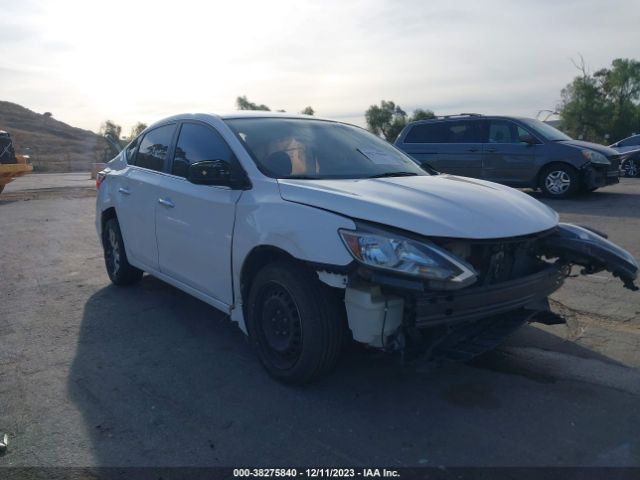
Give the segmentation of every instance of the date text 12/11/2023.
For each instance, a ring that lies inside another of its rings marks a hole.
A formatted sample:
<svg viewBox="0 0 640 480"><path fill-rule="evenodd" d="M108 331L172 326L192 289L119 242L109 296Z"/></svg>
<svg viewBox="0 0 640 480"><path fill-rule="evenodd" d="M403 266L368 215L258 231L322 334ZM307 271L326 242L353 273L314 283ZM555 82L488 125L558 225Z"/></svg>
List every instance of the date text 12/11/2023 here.
<svg viewBox="0 0 640 480"><path fill-rule="evenodd" d="M308 468L304 469L284 468L258 468L246 469L241 468L233 470L233 476L237 478L258 477L297 478L295 477L320 478L347 478L351 477L376 478L399 478L401 474L396 470L389 469L369 468L356 469L350 468Z"/></svg>

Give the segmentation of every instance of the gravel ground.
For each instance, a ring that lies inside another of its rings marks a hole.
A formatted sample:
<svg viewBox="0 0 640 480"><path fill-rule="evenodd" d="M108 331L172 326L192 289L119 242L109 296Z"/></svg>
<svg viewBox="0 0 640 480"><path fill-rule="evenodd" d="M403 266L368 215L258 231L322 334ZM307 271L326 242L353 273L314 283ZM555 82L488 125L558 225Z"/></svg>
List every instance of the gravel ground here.
<svg viewBox="0 0 640 480"><path fill-rule="evenodd" d="M0 466L272 466L297 465L478 466L495 465L578 466L640 466L640 417L637 413L640 396L640 293L627 291L607 274L571 280L554 297L553 307L567 316L567 326L523 326L505 347L470 364L436 368L422 363L403 365L384 355L355 349L346 355L335 375L307 388L290 388L274 382L263 371L241 332L222 313L149 276L130 289L110 286L93 224L94 196L87 173L84 178L33 174L15 182L0 198L0 346L0 431L9 433L9 449L0 459ZM640 258L640 180L626 178L621 184L575 200L548 203L559 211L563 220L588 225L606 231L612 239Z"/></svg>

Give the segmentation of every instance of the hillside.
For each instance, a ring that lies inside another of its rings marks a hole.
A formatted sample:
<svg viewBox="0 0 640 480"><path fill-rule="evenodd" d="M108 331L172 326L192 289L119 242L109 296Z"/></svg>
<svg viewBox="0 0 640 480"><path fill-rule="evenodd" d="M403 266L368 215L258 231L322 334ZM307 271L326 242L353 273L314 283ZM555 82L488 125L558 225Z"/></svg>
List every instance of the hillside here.
<svg viewBox="0 0 640 480"><path fill-rule="evenodd" d="M90 131L72 127L51 117L36 113L19 105L4 101L0 101L0 130L7 130L12 136L16 154L22 154L29 155L34 166L34 171L49 172L90 171L92 163L101 162L113 155L105 139Z"/></svg>

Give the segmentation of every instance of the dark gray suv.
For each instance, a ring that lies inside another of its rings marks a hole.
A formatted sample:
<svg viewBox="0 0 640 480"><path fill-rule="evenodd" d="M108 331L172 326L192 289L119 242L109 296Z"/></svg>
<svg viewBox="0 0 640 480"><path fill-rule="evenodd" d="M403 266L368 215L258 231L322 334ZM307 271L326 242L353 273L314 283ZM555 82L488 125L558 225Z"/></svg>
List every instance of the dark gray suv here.
<svg viewBox="0 0 640 480"><path fill-rule="evenodd" d="M463 114L409 123L402 131L394 144L424 167L441 172L487 180L515 187L540 189L547 196L557 198L569 197L580 190L593 191L601 187L619 182L619 166L620 154L613 149L593 143L575 140L549 125L535 119L500 116L486 116L475 114Z"/></svg>

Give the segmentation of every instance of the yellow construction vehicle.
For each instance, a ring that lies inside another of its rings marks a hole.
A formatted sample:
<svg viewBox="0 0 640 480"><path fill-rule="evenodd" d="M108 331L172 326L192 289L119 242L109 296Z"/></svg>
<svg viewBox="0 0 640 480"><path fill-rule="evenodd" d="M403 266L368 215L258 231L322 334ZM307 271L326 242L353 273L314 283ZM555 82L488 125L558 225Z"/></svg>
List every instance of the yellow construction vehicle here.
<svg viewBox="0 0 640 480"><path fill-rule="evenodd" d="M18 177L27 174L33 170L33 166L28 163L29 156L22 155L15 155L10 135L7 132L0 130L0 194L4 189L5 185L9 183Z"/></svg>

